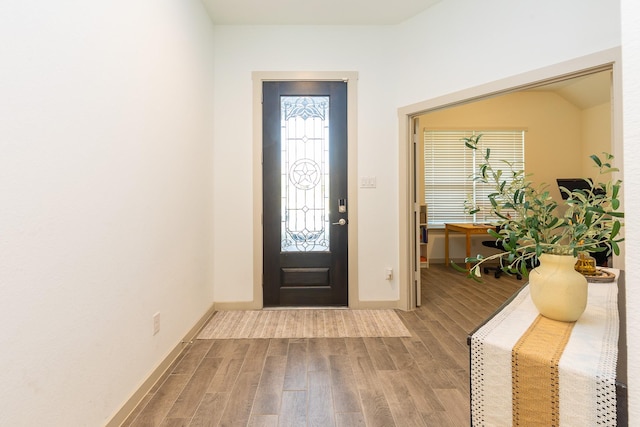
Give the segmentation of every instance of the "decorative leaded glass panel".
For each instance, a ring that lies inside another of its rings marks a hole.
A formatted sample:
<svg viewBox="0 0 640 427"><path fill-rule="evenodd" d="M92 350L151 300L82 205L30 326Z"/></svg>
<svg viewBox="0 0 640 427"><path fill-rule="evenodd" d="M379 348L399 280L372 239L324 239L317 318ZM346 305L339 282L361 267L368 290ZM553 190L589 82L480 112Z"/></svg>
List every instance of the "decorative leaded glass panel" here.
<svg viewBox="0 0 640 427"><path fill-rule="evenodd" d="M282 203L281 226L281 250L287 252L329 251L329 96L282 96L281 101L281 191Z"/></svg>

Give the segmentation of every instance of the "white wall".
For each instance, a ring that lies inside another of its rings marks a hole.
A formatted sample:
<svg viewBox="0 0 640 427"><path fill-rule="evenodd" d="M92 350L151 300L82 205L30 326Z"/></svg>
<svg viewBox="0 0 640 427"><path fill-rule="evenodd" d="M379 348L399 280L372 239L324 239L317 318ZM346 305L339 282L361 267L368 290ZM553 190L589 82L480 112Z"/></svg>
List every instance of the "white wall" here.
<svg viewBox="0 0 640 427"><path fill-rule="evenodd" d="M624 180L623 184L625 204L626 251L628 255L625 260L627 301L628 377L629 388L630 426L640 425L640 338L638 334L640 327L640 289L638 285L640 274L640 259L636 254L640 253L640 195L637 190L640 186L640 121L640 4L635 0L621 0L622 28L622 53L624 98L623 96Z"/></svg>
<svg viewBox="0 0 640 427"><path fill-rule="evenodd" d="M4 368L0 385L0 426L97 426L105 424L211 305L213 296L208 280L211 189L210 131L211 25L200 3L163 0L116 1L112 2L37 2L3 1L0 5L0 252L0 363ZM161 332L152 337L152 314L161 312Z"/></svg>
<svg viewBox="0 0 640 427"><path fill-rule="evenodd" d="M553 0L529 1L492 0L480 2L472 0L444 0L400 26L403 48L398 54L401 61L402 78L398 79L399 104L405 106L436 97L565 61L620 45L620 14L618 1L598 0L571 0L559 2Z"/></svg>

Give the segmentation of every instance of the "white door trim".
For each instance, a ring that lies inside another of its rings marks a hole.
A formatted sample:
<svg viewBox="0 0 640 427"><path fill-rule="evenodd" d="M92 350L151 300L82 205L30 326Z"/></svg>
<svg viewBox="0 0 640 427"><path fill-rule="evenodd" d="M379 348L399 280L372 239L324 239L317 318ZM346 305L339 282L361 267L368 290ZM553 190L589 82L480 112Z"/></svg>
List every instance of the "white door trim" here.
<svg viewBox="0 0 640 427"><path fill-rule="evenodd" d="M358 285L358 241L357 236L358 230L357 189L357 89L358 73L353 71L343 72L298 72L276 71L256 71L252 73L253 87L253 295L252 308L263 308L263 252L262 219L262 82L270 81L348 81L347 89L348 163L348 204L350 221L348 231L348 261L349 265L348 282L348 303L350 308L355 309L361 307Z"/></svg>

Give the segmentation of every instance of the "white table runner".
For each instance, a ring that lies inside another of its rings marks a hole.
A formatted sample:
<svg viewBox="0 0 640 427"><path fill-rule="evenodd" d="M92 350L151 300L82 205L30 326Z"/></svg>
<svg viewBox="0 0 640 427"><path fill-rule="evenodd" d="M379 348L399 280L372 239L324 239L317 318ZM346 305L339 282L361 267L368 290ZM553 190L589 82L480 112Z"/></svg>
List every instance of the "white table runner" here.
<svg viewBox="0 0 640 427"><path fill-rule="evenodd" d="M559 381L559 426L616 426L616 392L615 385L619 320L617 306L617 281L612 283L589 283L588 305L580 319L575 323L557 366ZM530 298L529 287L525 286L513 300L484 325L474 333L471 339L471 360L472 414L474 426L509 426L518 424L514 412L512 349L539 316ZM536 396L518 396L520 400L531 398L535 400ZM619 274L618 270L608 269L611 273Z"/></svg>

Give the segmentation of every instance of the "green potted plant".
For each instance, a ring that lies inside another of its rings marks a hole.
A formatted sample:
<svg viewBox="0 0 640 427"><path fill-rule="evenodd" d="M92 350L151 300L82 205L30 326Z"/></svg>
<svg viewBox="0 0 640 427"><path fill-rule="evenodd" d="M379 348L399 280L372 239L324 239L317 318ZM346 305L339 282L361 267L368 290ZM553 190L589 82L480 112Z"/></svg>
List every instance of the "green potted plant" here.
<svg viewBox="0 0 640 427"><path fill-rule="evenodd" d="M566 197L561 207L551 196L547 184L535 185L523 170L515 168L510 162L502 161L500 169L491 163L490 149L485 149L482 163L473 179L490 186L494 191L488 196L491 206L491 213L496 219L497 231L489 230L489 234L503 245L505 251L486 257L479 255L464 260L472 265L468 271L454 264L458 270L466 272L471 279L480 280L482 264L497 260L502 270L508 273L518 272L529 279L532 298L540 313L556 320L574 321L581 315L586 306L587 281L585 277L573 269L577 258L581 253L605 252L620 255L619 243L625 240L619 235L625 213L619 211L620 206L619 195L622 181L611 179L610 174L618 170L611 165L612 155L604 152L602 157L595 155L590 156L598 170L598 180L608 177L602 182L586 179L589 188L572 190L560 186L560 190ZM558 276L558 273L549 271L552 265L564 264L567 277L562 276L564 284L550 284L547 275ZM469 149L480 150L479 144L482 134L464 139L464 143ZM571 280L579 282L578 290L563 288ZM564 303L572 303L575 307L571 308L569 313L561 313ZM551 293L548 297L540 296L546 288ZM528 267L541 263L529 274ZM478 207L471 207L470 213L478 212ZM551 301L538 301L546 298Z"/></svg>

